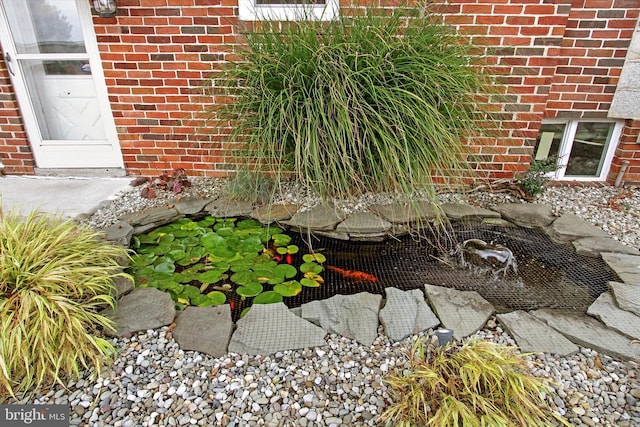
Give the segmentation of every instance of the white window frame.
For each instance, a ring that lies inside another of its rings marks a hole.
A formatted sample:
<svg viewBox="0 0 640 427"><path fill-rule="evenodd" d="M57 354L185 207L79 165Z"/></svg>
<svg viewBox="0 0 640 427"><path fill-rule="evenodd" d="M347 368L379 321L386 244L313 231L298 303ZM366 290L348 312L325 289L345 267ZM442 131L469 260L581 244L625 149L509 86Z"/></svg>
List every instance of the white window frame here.
<svg viewBox="0 0 640 427"><path fill-rule="evenodd" d="M564 181L571 181L594 182L605 181L608 175L615 152L618 145L624 124L622 121L587 119L579 120L544 120L542 124L555 124L564 125L565 127L558 153L558 169L554 172L549 173L548 177L555 180ZM579 124L584 122L593 123L609 123L614 125L605 146L602 167L599 176L565 176L569 157L572 149L576 132Z"/></svg>
<svg viewBox="0 0 640 427"><path fill-rule="evenodd" d="M297 4L293 3L273 4L256 4L255 0L238 0L239 14L240 21L301 21L305 20L322 21L328 21L336 19L339 15L339 0L325 0L325 4Z"/></svg>

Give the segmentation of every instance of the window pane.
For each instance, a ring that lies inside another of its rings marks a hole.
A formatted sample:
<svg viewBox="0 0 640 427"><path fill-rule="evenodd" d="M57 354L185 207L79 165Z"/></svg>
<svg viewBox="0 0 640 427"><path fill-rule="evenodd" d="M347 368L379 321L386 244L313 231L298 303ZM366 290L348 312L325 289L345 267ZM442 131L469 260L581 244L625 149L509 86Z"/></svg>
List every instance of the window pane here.
<svg viewBox="0 0 640 427"><path fill-rule="evenodd" d="M306 5L311 4L324 5L326 0L256 0L256 5L289 5L287 4L296 5L302 4Z"/></svg>
<svg viewBox="0 0 640 427"><path fill-rule="evenodd" d="M592 176L596 177L600 175L604 158L604 154L614 125L613 123L596 123L580 122L577 128L569 158L566 171L564 176Z"/></svg>
<svg viewBox="0 0 640 427"><path fill-rule="evenodd" d="M566 124L543 124L540 130L534 153L534 160L545 160L549 158L557 158L565 129Z"/></svg>
<svg viewBox="0 0 640 427"><path fill-rule="evenodd" d="M52 53L86 53L80 21L74 0L10 0L4 2L5 11L10 17L9 21L18 53L23 54Z"/></svg>

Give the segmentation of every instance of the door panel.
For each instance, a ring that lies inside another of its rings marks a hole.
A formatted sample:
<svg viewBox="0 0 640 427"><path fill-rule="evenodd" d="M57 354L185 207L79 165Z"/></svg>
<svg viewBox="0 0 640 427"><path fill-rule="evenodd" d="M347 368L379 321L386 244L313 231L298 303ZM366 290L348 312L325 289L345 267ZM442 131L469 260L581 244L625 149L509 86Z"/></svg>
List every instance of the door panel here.
<svg viewBox="0 0 640 427"><path fill-rule="evenodd" d="M5 59L9 68L38 168L122 168L123 164L113 117L110 109L88 2L84 0L0 0L0 12L3 16L0 20L0 33Z"/></svg>

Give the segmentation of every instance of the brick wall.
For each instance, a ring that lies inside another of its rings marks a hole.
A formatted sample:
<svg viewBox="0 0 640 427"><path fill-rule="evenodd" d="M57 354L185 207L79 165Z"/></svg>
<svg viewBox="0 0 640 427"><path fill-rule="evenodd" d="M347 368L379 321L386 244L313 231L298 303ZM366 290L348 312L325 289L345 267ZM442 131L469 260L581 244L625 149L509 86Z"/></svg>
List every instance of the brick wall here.
<svg viewBox="0 0 640 427"><path fill-rule="evenodd" d="M487 71L498 75L498 80L506 86L504 101L491 100L500 111L503 122L497 131L500 137L471 141L470 146L478 155L477 168L488 178L510 178L519 171L525 171L543 118L605 118L640 8L635 0L449 0L444 20L487 51ZM119 16L112 18L93 18L126 168L130 174L154 176L160 172L182 167L192 175L223 175L234 168L233 149L220 135L206 131L203 110L224 99L205 95L200 87L211 74L212 66L221 62L239 40L236 30L237 0L119 0ZM5 69L0 67L3 112L0 116L0 157L8 173L32 173L33 164ZM626 182L638 182L638 159L632 144L640 131L638 122L629 121L623 133L625 145L620 147L611 172L612 180L623 159L632 159Z"/></svg>
<svg viewBox="0 0 640 427"><path fill-rule="evenodd" d="M12 174L34 174L34 161L23 124L15 95L6 65L4 61L0 61L0 161L4 167L4 172Z"/></svg>
<svg viewBox="0 0 640 427"><path fill-rule="evenodd" d="M207 134L203 111L217 99L205 96L201 88L210 74L213 64L223 61L230 48L237 40L234 31L237 0L120 0L118 17L112 18L93 17L112 107L126 167L130 174L154 176L160 172L184 167L191 175L219 175L231 167L228 156L231 151L220 138Z"/></svg>

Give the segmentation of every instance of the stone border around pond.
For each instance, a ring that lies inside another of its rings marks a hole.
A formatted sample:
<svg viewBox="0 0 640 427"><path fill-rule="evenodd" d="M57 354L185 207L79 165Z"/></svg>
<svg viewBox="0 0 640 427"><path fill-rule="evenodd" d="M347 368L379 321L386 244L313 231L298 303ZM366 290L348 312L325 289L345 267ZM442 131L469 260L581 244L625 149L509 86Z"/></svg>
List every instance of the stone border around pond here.
<svg viewBox="0 0 640 427"><path fill-rule="evenodd" d="M115 282L118 300L115 311L108 309L103 313L114 319L120 336L173 324L173 336L183 350L196 350L219 357L229 352L247 354L269 354L280 351L324 345L326 333L340 334L368 346L372 343L381 324L390 341L399 341L409 336L441 325L454 330L456 340L471 335L483 327L494 311L493 307L477 293L426 285L424 295L421 290L404 291L386 288L386 300L374 294L337 295L322 301L313 301L291 311L282 303L256 306L234 326L229 305L214 307L189 307L178 315L169 294L150 288L134 288L129 280L119 279ZM444 203L440 211L451 221L481 221L504 225L512 224L543 229L555 242L564 243L571 242L578 254L603 258L625 283L610 283L610 290L596 300L586 314L547 309L528 312L520 311L497 315L498 319L512 335L523 351L571 354L581 345L623 359L640 359L640 346L630 342L640 338L640 251L621 244L599 228L573 214L553 217L551 207L540 204L500 204L490 210L461 204ZM424 202L413 205L372 205L368 211L348 215L328 205L321 205L302 212L299 205L275 205L269 208L255 207L251 203L188 198L167 206L153 208L121 218L119 222L103 230L104 239L128 247L132 237L186 216L209 215L220 217L251 217L264 224L272 224L342 240L381 241L391 236L407 233L413 225L438 220L438 213L431 204Z"/></svg>

